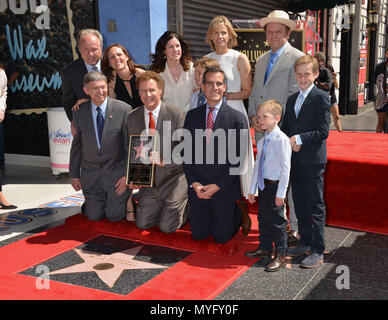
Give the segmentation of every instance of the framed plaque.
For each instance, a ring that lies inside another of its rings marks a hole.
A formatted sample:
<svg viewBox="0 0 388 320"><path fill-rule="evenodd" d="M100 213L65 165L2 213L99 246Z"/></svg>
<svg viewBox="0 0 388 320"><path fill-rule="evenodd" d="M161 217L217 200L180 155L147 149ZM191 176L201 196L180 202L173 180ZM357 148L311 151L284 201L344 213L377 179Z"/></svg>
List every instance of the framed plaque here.
<svg viewBox="0 0 388 320"><path fill-rule="evenodd" d="M154 179L154 166L156 165L150 163L149 157L151 152L155 150L155 135L130 135L129 145L126 183L130 185L131 181L134 185L145 187L153 187Z"/></svg>

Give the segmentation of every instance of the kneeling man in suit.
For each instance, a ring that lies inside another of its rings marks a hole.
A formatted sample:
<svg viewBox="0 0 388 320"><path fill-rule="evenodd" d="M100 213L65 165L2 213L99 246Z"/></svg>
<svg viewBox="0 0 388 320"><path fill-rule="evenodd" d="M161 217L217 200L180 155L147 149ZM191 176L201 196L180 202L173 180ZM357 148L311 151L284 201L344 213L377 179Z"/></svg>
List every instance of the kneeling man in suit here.
<svg viewBox="0 0 388 320"><path fill-rule="evenodd" d="M222 99L227 88L225 74L221 69L216 67L206 69L202 79L202 89L206 96L207 103L188 112L184 126L192 135L191 155L187 155L184 149L184 169L189 186L188 192L190 204L190 222L193 239L202 240L211 235L217 243L224 243L234 236L239 229L242 219L242 213L236 203L241 197L240 178L238 170L247 155L247 146L243 146L240 141L248 141L248 131L246 118L242 113L227 105ZM235 154L237 161L231 161L230 154ZM245 128L245 138L240 138L244 133ZM199 132L205 132L200 136Z"/></svg>
<svg viewBox="0 0 388 320"><path fill-rule="evenodd" d="M171 233L183 226L187 218L187 204L188 202L187 191L188 186L185 177L182 164L176 164L170 159L163 159L163 154L170 154L178 142L172 140L171 134L176 130L183 127L185 116L185 112L178 107L169 105L161 101L163 95L164 83L159 74L152 71L146 71L137 78L137 86L140 97L144 105L135 109L129 114L128 121L128 135L151 134L155 134L160 143L157 143L157 150L151 153L150 161L155 164L154 181L154 186L140 188L138 195L138 203L136 209L136 224L139 229L148 229L154 226L159 226L160 230L165 233ZM129 187L135 189L139 187L132 181ZM171 150L164 150L164 147L171 148Z"/></svg>
<svg viewBox="0 0 388 320"><path fill-rule="evenodd" d="M73 119L76 132L72 144L70 154L70 171L71 184L76 191L82 190L85 198L82 211L91 220L99 220L105 217L112 221L120 221L126 216L126 204L129 194L126 183L126 163L128 147L127 118L131 107L123 102L107 97L107 79L101 72L91 71L84 76L84 91L90 96L91 100L83 104L79 111L73 113Z"/></svg>

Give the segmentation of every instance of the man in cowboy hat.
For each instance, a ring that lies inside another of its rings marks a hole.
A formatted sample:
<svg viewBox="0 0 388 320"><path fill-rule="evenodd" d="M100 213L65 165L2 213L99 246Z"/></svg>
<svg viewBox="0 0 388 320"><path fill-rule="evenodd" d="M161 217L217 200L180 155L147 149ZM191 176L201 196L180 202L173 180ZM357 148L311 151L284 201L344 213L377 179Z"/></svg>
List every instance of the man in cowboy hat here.
<svg viewBox="0 0 388 320"><path fill-rule="evenodd" d="M249 98L249 107L248 112L252 125L256 131L255 138L256 142L265 135L259 131L256 125L256 114L258 106L264 101L273 99L279 102L282 106L284 115L285 106L288 96L299 90L299 88L294 73L294 64L304 53L290 45L288 41L291 32L296 28L296 24L291 20L286 12L279 10L274 10L266 17L261 19L260 22L265 31L267 40L270 50L258 58L255 68L255 73L254 82L251 94ZM291 245L298 240L299 234L294 230L297 230L297 220L294 212L293 203L290 190L289 191L288 203L290 210L290 224L289 239Z"/></svg>

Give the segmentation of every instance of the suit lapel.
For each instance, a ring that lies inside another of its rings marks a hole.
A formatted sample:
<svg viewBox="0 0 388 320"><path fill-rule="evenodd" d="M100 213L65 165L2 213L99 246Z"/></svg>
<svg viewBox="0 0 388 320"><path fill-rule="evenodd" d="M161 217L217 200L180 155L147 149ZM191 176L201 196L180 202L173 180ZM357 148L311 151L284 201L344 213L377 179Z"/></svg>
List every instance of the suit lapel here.
<svg viewBox="0 0 388 320"><path fill-rule="evenodd" d="M305 111L307 107L306 106L310 104L311 101L316 93L317 88L314 86L304 101L302 105L298 115L298 119L302 118L300 117L307 111Z"/></svg>
<svg viewBox="0 0 388 320"><path fill-rule="evenodd" d="M217 114L216 120L213 127L213 131L217 130L218 126L219 128L221 124L222 124L225 117L226 107L225 108L225 103L222 103L220 108Z"/></svg>
<svg viewBox="0 0 388 320"><path fill-rule="evenodd" d="M270 82L273 76L281 66L283 64L288 61L289 49L289 45L287 45L283 52L273 67L267 79L266 84ZM270 54L270 51L269 52Z"/></svg>
<svg viewBox="0 0 388 320"><path fill-rule="evenodd" d="M258 70L264 70L264 72L259 72L255 73L258 74L258 83L263 84L266 71L267 70L270 57L271 49L264 54L262 60L261 58L261 63L264 65L261 67L259 66L255 69ZM266 84L267 84L269 79L267 79Z"/></svg>

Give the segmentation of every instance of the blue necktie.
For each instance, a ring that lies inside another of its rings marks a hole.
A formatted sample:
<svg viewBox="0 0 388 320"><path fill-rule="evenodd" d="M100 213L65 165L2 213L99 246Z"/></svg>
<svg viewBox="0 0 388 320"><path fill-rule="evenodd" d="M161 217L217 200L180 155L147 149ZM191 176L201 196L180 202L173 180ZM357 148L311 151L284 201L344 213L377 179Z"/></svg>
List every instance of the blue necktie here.
<svg viewBox="0 0 388 320"><path fill-rule="evenodd" d="M294 111L295 109L296 118L298 118L298 115L299 113L304 100L304 96L300 93L295 104L295 107Z"/></svg>
<svg viewBox="0 0 388 320"><path fill-rule="evenodd" d="M102 108L98 107L96 109L98 113L96 119L97 127L98 137L101 144L101 140L103 131L104 123L104 119L102 114L101 109Z"/></svg>
<svg viewBox="0 0 388 320"><path fill-rule="evenodd" d="M261 155L259 160L258 177L258 186L260 190L263 190L265 186L264 183L264 164L266 147L269 140L268 139L264 139L263 147Z"/></svg>
<svg viewBox="0 0 388 320"><path fill-rule="evenodd" d="M273 67L275 58L277 55L271 51L269 63L265 74L264 80L264 84L265 84L269 75L270 74Z"/></svg>
<svg viewBox="0 0 388 320"><path fill-rule="evenodd" d="M197 107L199 107L206 103L206 96L202 93L201 89L198 95Z"/></svg>
<svg viewBox="0 0 388 320"><path fill-rule="evenodd" d="M97 71L98 73L99 70L97 66L95 65L93 66L92 67L92 71Z"/></svg>

